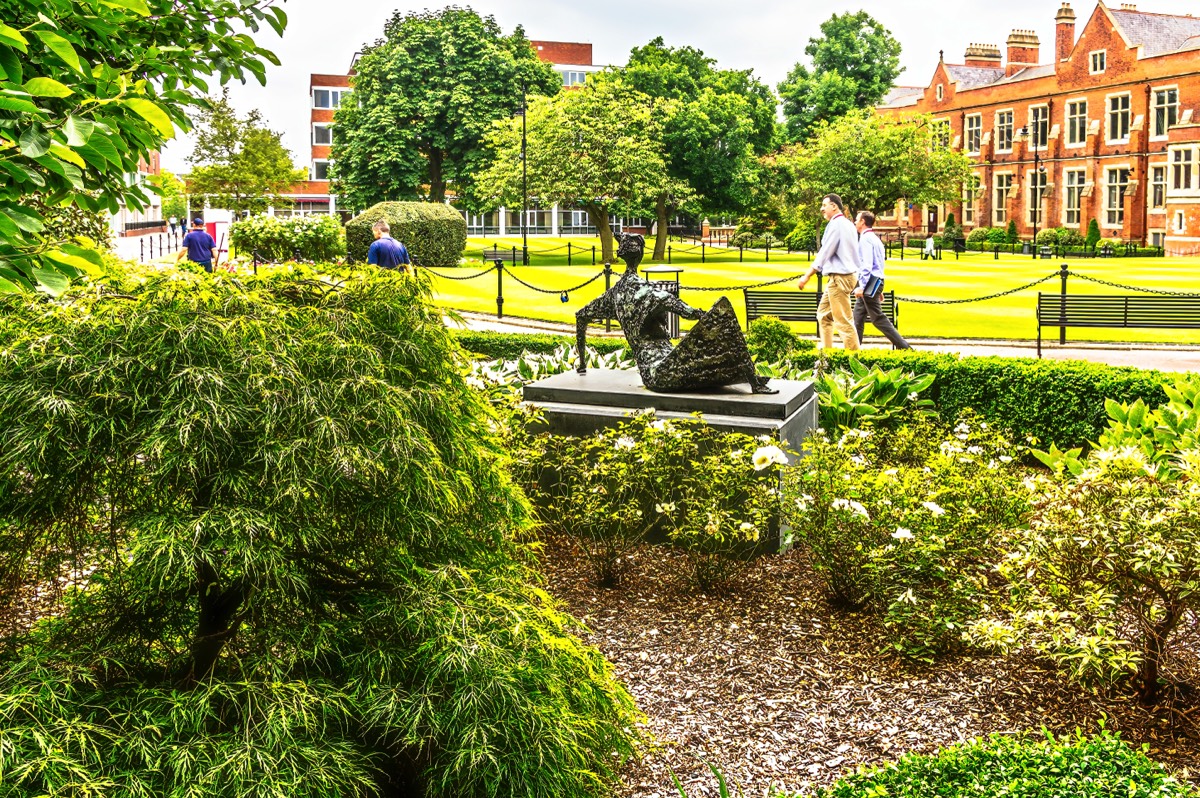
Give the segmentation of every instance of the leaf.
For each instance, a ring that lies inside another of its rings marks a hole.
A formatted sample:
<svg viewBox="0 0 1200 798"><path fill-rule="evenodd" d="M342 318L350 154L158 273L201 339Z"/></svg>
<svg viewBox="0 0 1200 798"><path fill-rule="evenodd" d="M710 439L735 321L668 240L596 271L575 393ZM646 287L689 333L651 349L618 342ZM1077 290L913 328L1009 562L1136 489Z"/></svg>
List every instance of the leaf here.
<svg viewBox="0 0 1200 798"><path fill-rule="evenodd" d="M66 253L84 259L98 267L102 267L104 264L101 254L94 249L76 245L77 244L63 244L60 249Z"/></svg>
<svg viewBox="0 0 1200 798"><path fill-rule="evenodd" d="M28 158L38 158L44 155L49 151L51 140L49 133L39 126L35 125L24 132L19 138L20 152Z"/></svg>
<svg viewBox="0 0 1200 798"><path fill-rule="evenodd" d="M60 250L52 250L45 253L44 258L69 269L72 273L76 274L81 271L90 274L94 274L98 272L98 266L87 259L76 255L68 254Z"/></svg>
<svg viewBox="0 0 1200 798"><path fill-rule="evenodd" d="M41 215L34 210L25 206L18 205L16 206L0 206L0 212L4 213L22 230L29 232L41 232L44 227Z"/></svg>
<svg viewBox="0 0 1200 798"><path fill-rule="evenodd" d="M72 115L67 118L64 128L67 138L68 145L72 147L78 147L86 144L91 137L95 126L93 121Z"/></svg>
<svg viewBox="0 0 1200 798"><path fill-rule="evenodd" d="M57 98L69 96L74 93L72 89L56 80L46 77L35 77L26 82L23 87L26 92L33 96L40 97L53 97Z"/></svg>
<svg viewBox="0 0 1200 798"><path fill-rule="evenodd" d="M50 148L50 153L60 159L76 165L81 168L85 168L88 166L80 155L69 148L57 142L52 142Z"/></svg>
<svg viewBox="0 0 1200 798"><path fill-rule="evenodd" d="M125 105L152 124L164 138L169 139L174 137L175 129L168 115L157 105L149 100L141 98L131 98L124 101Z"/></svg>
<svg viewBox="0 0 1200 798"><path fill-rule="evenodd" d="M82 73L83 71L79 58L70 42L62 36L54 32L40 29L34 29L33 33L41 40L44 45L75 71Z"/></svg>
<svg viewBox="0 0 1200 798"><path fill-rule="evenodd" d="M23 275L11 268L9 268L5 262L0 261L0 292L7 293L24 293L33 290L33 287Z"/></svg>
<svg viewBox="0 0 1200 798"><path fill-rule="evenodd" d="M40 109L30 101L2 94L0 94L0 110L12 111L31 114L36 114L40 112Z"/></svg>
<svg viewBox="0 0 1200 798"><path fill-rule="evenodd" d="M54 296L60 296L70 285L70 279L56 269L35 267L31 270L33 277L37 280L39 289Z"/></svg>
<svg viewBox="0 0 1200 798"><path fill-rule="evenodd" d="M7 79L15 84L21 83L23 71L21 60L12 49L8 47L0 46L0 66L7 75Z"/></svg>
<svg viewBox="0 0 1200 798"><path fill-rule="evenodd" d="M0 42L15 47L23 52L27 52L27 44L28 40L18 31L0 22Z"/></svg>
<svg viewBox="0 0 1200 798"><path fill-rule="evenodd" d="M106 6L114 8L124 8L144 17L149 16L150 12L145 0L100 0L100 4Z"/></svg>

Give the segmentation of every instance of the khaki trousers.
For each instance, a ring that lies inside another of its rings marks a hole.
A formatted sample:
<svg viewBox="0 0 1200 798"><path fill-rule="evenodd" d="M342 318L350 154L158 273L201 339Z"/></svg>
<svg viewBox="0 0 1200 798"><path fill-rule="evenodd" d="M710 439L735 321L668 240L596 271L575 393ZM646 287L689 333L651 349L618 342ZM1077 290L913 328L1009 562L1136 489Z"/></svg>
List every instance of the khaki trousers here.
<svg viewBox="0 0 1200 798"><path fill-rule="evenodd" d="M822 348L830 350L833 346L833 333L835 329L841 338L845 350L854 351L859 349L859 338L853 322L851 303L851 298L857 286L857 277L852 274L836 274L827 276L822 297L817 310L817 316Z"/></svg>

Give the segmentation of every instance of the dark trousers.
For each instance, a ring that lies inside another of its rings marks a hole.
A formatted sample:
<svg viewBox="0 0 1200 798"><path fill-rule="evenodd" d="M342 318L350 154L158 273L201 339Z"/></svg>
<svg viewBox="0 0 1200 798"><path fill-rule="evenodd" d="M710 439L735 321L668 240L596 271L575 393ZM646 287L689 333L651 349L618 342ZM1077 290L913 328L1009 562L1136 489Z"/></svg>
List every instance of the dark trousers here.
<svg viewBox="0 0 1200 798"><path fill-rule="evenodd" d="M853 311L853 322L860 341L863 340L865 321L869 320L897 349L908 349L912 348L882 311L880 299L882 292L882 285L879 291L874 297L857 296Z"/></svg>

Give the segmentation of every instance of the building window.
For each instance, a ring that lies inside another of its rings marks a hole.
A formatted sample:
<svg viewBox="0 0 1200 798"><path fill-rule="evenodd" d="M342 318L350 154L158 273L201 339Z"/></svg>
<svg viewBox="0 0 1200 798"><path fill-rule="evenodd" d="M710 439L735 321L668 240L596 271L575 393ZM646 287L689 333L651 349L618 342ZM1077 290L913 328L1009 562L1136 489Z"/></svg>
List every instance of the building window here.
<svg viewBox="0 0 1200 798"><path fill-rule="evenodd" d="M1081 219L1081 201L1086 175L1085 170L1069 170L1064 172L1064 178L1066 186L1066 199L1064 223L1069 226L1079 226Z"/></svg>
<svg viewBox="0 0 1200 798"><path fill-rule="evenodd" d="M932 131L932 145L934 149L948 149L950 144L950 124L948 120L933 120Z"/></svg>
<svg viewBox="0 0 1200 798"><path fill-rule="evenodd" d="M329 179L328 173L329 165L329 160L313 160L312 176L311 179L317 181L324 181Z"/></svg>
<svg viewBox="0 0 1200 798"><path fill-rule="evenodd" d="M1013 139L1013 111L1001 111L996 114L996 123L995 127L996 141L996 150L999 152L1011 152Z"/></svg>
<svg viewBox="0 0 1200 798"><path fill-rule="evenodd" d="M1192 188L1193 150L1189 149L1180 149L1174 151L1172 167L1173 171L1172 187L1176 190L1186 190Z"/></svg>
<svg viewBox="0 0 1200 798"><path fill-rule="evenodd" d="M963 224L975 225L976 221L976 211L975 207L980 187L980 177L977 175L970 175L964 184L962 219Z"/></svg>
<svg viewBox="0 0 1200 798"><path fill-rule="evenodd" d="M1067 145L1083 145L1086 141L1088 121L1087 117L1088 105L1086 100L1067 102Z"/></svg>
<svg viewBox="0 0 1200 798"><path fill-rule="evenodd" d="M1029 170L1028 175L1028 184L1027 223L1034 225L1043 225L1043 198L1045 194L1048 181L1048 174L1042 170Z"/></svg>
<svg viewBox="0 0 1200 798"><path fill-rule="evenodd" d="M944 89L943 84L937 84L935 90L937 100L940 101L944 99Z"/></svg>
<svg viewBox="0 0 1200 798"><path fill-rule="evenodd" d="M1165 202L1167 183L1167 168L1164 164L1163 166L1153 166L1151 169L1151 207L1157 209L1165 208Z"/></svg>
<svg viewBox="0 0 1200 798"><path fill-rule="evenodd" d="M1034 149L1045 150L1048 145L1049 123L1049 110L1046 105L1030 107L1030 127L1031 145Z"/></svg>
<svg viewBox="0 0 1200 798"><path fill-rule="evenodd" d="M312 144L318 146L332 145L332 138L331 125L325 124L313 124Z"/></svg>
<svg viewBox="0 0 1200 798"><path fill-rule="evenodd" d="M1168 130L1176 124L1178 112L1178 92L1176 88L1156 90L1153 94L1153 127L1152 136L1157 137L1166 137Z"/></svg>
<svg viewBox="0 0 1200 798"><path fill-rule="evenodd" d="M1106 50L1094 51L1090 53L1090 74L1096 74L1103 73L1106 68Z"/></svg>
<svg viewBox="0 0 1200 798"><path fill-rule="evenodd" d="M982 129L982 116L979 114L974 114L966 117L966 127L965 134L966 152L977 154L981 151Z"/></svg>
<svg viewBox="0 0 1200 798"><path fill-rule="evenodd" d="M1164 233L1160 232L1151 232L1151 246L1162 248L1164 245Z"/></svg>
<svg viewBox="0 0 1200 798"><path fill-rule="evenodd" d="M342 103L345 102L351 93L349 89L313 89L313 107L317 109L338 109Z"/></svg>
<svg viewBox="0 0 1200 798"><path fill-rule="evenodd" d="M1130 122L1130 94L1115 95L1108 98L1108 142L1125 142L1129 140Z"/></svg>
<svg viewBox="0 0 1200 798"><path fill-rule="evenodd" d="M1130 170L1122 168L1109 169L1107 175L1106 198L1106 225L1112 227L1118 227L1124 225L1124 194L1128 185Z"/></svg>
<svg viewBox="0 0 1200 798"><path fill-rule="evenodd" d="M1181 234L1186 232L1185 221L1185 214L1182 210L1176 212L1174 226L1174 233Z"/></svg>
<svg viewBox="0 0 1200 798"><path fill-rule="evenodd" d="M994 200L993 207L994 225L999 226L1007 223L1007 203L1008 195L1013 179L1013 174L995 174Z"/></svg>
<svg viewBox="0 0 1200 798"><path fill-rule="evenodd" d="M563 84L564 87L582 86L586 81L586 72L580 71L567 70L562 72Z"/></svg>

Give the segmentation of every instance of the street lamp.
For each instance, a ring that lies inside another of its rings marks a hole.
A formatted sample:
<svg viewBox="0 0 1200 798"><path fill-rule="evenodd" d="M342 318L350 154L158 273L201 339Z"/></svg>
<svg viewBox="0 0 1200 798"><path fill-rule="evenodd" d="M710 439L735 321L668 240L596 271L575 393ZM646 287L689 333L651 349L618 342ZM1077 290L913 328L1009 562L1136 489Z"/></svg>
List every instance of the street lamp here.
<svg viewBox="0 0 1200 798"><path fill-rule="evenodd" d="M528 203L526 146L526 110L527 92L526 82L522 81L522 101L521 105L522 127L521 152L522 172L523 211L521 220L522 240L522 265L529 265L529 257L527 239Z"/></svg>
<svg viewBox="0 0 1200 798"><path fill-rule="evenodd" d="M1042 177L1045 173L1045 166L1040 164L1039 152L1036 145L1034 128L1028 126L1021 128L1021 135L1027 139L1033 152L1034 166L1033 180L1034 184L1035 207L1033 214L1033 240L1031 246L1032 258L1036 259L1038 255L1038 247L1036 241L1038 230L1038 225L1042 211Z"/></svg>

